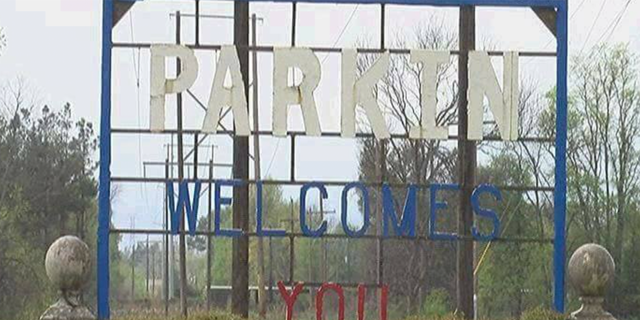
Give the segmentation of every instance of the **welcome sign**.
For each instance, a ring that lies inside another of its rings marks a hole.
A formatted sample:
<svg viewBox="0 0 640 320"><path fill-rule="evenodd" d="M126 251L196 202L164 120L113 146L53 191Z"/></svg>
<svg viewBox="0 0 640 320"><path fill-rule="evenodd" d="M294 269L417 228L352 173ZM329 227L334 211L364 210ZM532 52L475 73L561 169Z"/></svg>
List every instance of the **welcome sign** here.
<svg viewBox="0 0 640 320"><path fill-rule="evenodd" d="M518 84L518 52L503 53L503 89L501 88L487 52L474 51L469 54L470 85L469 92L469 139L482 140L483 101L486 96L504 140L516 140L518 136ZM309 48L275 48L274 53L273 88L273 135L287 136L287 111L291 105L301 106L307 136L320 136L322 132L313 93L321 78L320 60ZM388 52L383 53L360 77L356 77L356 49L342 49L342 101L341 136L347 138L355 137L355 116L357 107L363 108L376 137L380 139L391 137L373 90L387 71L390 57ZM199 69L194 51L185 46L165 44L151 46L150 130L161 131L165 129L165 96L188 90L196 81ZM247 99L236 47L222 45L213 81L208 106L202 127L202 133L217 133L219 118L223 107L230 107L234 115L235 135L250 136L250 130ZM410 139L448 139L449 128L436 125L436 85L437 69L440 65L449 63L451 53L444 51L410 50L411 61L422 65L421 103L422 107L422 125L410 129ZM353 182L343 187L341 202L341 222L344 233L352 237L365 235L370 223L370 207L368 191L363 183ZM393 195L389 184L383 184L382 189L384 236L389 236L389 229L393 227L396 235L414 237L417 208L417 186L409 184L403 212L399 215L395 212ZM189 196L188 182L182 182L179 187L178 201L176 205L173 183L167 183L167 197L172 216L172 233L178 234L181 214L185 208L191 234L195 236L201 182L194 182L193 200ZM473 226L472 231L475 238L486 241L494 239L499 233L499 219L495 211L480 207L479 200L483 193L489 193L501 201L500 191L492 185L482 185L474 190L471 201L474 213L493 222L493 230L484 236ZM451 241L457 237L453 234L437 232L436 212L447 207L447 203L437 201L438 190L459 190L459 184L434 184L430 186L429 238ZM232 199L221 196L221 188L243 185L243 181L215 181L214 235L234 237L242 236L243 231L221 229L221 206L232 204ZM328 230L325 221L317 230L311 230L306 223L306 200L309 189L316 189L327 199L327 190L322 182L311 182L303 185L300 190L299 227L305 236L320 237ZM347 223L348 205L348 192L353 189L361 192L363 204L363 225L358 231L351 230ZM257 182L256 216L257 226L255 231L258 236L285 237L285 230L262 230L262 182ZM165 67L167 58L179 58L180 72L175 79L167 79ZM298 85L288 85L288 75L295 68L304 76ZM231 84L225 87L225 79L231 79Z"/></svg>
<svg viewBox="0 0 640 320"><path fill-rule="evenodd" d="M164 134L176 132L165 127L167 96L188 91L203 72L195 54L196 50L215 50L219 53L200 129L189 131L210 135L230 132L219 129L220 115L224 107L232 111L234 126L233 136L245 137L262 133L251 131L248 104L238 51L240 47L192 44L114 43L112 37L114 3L132 3L137 0L104 0L103 37L98 250L98 315L101 320L110 317L109 240L112 233L110 199L111 183L150 182L141 178L111 177L111 134L129 134L133 133ZM329 233L327 221L313 227L309 224L307 202L308 194L312 191L327 199L329 185L341 185L339 216L342 231L347 238L361 238L366 236L371 224L371 207L378 205L382 228L380 238L395 237L411 238L424 237L434 240L458 241L462 237L438 226L438 217L449 207L444 194L460 192L461 186L457 184L412 184L392 185L384 181L374 184L356 181L343 183L294 180L293 173L289 185L299 185L299 230L303 237L324 237ZM450 128L436 124L437 106L436 75L440 66L449 63L452 56L461 52L402 49L409 61L420 68L419 125L413 126L403 138L418 140L449 140L454 139L483 140L483 121L485 106L495 121L501 140L507 142L522 141L518 134L519 60L525 52L496 52L472 51L464 54L468 56L467 137L450 137ZM169 218L167 229L156 231L160 235L177 234L188 227L190 235L196 235L197 215L203 183L209 184L213 193L212 228L206 235L235 238L243 236L272 237L289 237L292 244L294 236L285 230L264 228L269 217L263 213L263 186L281 181L194 179L175 180L167 178L151 181L164 184ZM566 199L567 78L567 0L305 0L300 2L341 4L345 3L411 5L444 7L449 6L518 7L552 9L555 13L557 44L556 122L553 193L554 233L553 237L554 307L561 313L564 309L565 223ZM276 137L290 137L293 141L296 135L319 137L327 135L319 118L314 93L322 78L321 64L313 48L297 47L275 47L267 50L272 52L273 65L272 114L271 134ZM367 70L357 69L359 50L354 48L337 49L341 57L340 80L334 82L340 89L340 138L356 138L361 136L356 129L356 112L361 111L375 138L394 140L374 90L389 70L391 50L381 50ZM132 129L112 128L112 51L117 48L133 48L148 49L150 54L150 121L148 127ZM490 241L500 237L499 213L494 209L502 199L501 190L492 185L473 186L468 200L477 222L470 229L473 240ZM255 184L255 229L245 230L224 228L224 207L232 205L233 199L227 195L230 188ZM284 283L277 284L290 320L296 298L303 286L290 279L287 288ZM316 302L318 317L322 318L322 298L325 292L334 290L340 297L339 319L344 319L344 294L339 284L323 284L319 289ZM289 112L292 107L301 108L305 132L292 134L287 127ZM416 225L419 213L426 213L428 221L427 235L417 235ZM166 67L168 59L180 60L180 69L174 78L168 78ZM359 209L362 215L362 224L355 226L348 223L348 213ZM365 291L363 286L358 286L358 319L362 319ZM349 207L348 195L356 191L360 196L359 208ZM383 298L381 319L386 319L386 286L378 282ZM496 54L502 64L501 79L491 60ZM381 194L374 204L370 192L374 187ZM298 82L290 81L292 72L303 75ZM490 230L480 230L477 225L484 221ZM258 50L258 47L242 47L243 50ZM290 0L273 0L270 2L294 2ZM421 207L418 203L428 203L428 207Z"/></svg>

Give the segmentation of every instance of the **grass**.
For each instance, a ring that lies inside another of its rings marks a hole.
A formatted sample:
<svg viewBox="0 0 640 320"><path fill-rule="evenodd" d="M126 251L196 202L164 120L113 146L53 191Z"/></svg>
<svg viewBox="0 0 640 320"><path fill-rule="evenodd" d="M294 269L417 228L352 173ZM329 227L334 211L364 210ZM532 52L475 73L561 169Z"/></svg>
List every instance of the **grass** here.
<svg viewBox="0 0 640 320"><path fill-rule="evenodd" d="M520 319L510 319L513 320L567 320L566 316L541 308L535 308L524 313ZM204 313L191 315L187 320L242 320L242 318L226 312L215 311L207 314ZM170 318L166 318L162 316L142 315L134 315L136 316L131 316L116 318L113 320L186 320L178 315ZM402 319L405 320L463 320L463 316L450 314L449 315L429 317L417 316L412 316ZM353 317L348 317L347 315L346 320L354 320ZM332 320L336 318L327 317L328 320ZM250 320L258 320L254 317L251 317ZM285 318L284 313L281 319ZM295 314L293 319L296 320ZM377 317L373 317L373 319L377 319ZM491 320L489 319L482 319L485 320ZM500 319L504 320L508 319Z"/></svg>

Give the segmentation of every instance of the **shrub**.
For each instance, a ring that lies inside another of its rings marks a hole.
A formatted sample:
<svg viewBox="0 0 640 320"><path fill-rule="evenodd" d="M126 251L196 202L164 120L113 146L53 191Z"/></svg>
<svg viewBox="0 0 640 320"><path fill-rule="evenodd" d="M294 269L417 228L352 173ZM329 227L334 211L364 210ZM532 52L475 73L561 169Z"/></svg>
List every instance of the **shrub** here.
<svg viewBox="0 0 640 320"><path fill-rule="evenodd" d="M242 320L242 318L227 312L214 311L209 313L201 313L193 314L188 317L188 320ZM167 318L161 315L130 315L132 316L120 317L115 318L115 320L185 320L180 316L174 316Z"/></svg>
<svg viewBox="0 0 640 320"><path fill-rule="evenodd" d="M427 318L433 318L442 317L452 312L451 311L449 297L446 291L442 289L435 289L427 296L422 307L421 315Z"/></svg>
<svg viewBox="0 0 640 320"><path fill-rule="evenodd" d="M537 307L526 311L523 313L520 320L566 320L567 318L566 316L542 307Z"/></svg>

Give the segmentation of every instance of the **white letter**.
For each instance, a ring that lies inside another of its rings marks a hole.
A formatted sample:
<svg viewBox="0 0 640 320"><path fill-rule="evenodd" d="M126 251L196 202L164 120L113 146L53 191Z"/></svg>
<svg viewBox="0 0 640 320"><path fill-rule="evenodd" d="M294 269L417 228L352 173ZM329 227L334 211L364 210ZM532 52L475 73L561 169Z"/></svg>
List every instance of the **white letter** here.
<svg viewBox="0 0 640 320"><path fill-rule="evenodd" d="M316 55L309 48L274 48L273 103L273 134L276 136L285 136L287 133L287 118L289 105L299 104L302 110L306 134L310 136L321 136L321 130L313 94L320 81L321 73L320 64ZM288 86L287 82L288 78L288 73L290 68L297 68L301 70L303 78L299 86Z"/></svg>
<svg viewBox="0 0 640 320"><path fill-rule="evenodd" d="M202 131L206 133L216 133L219 121L220 111L224 105L232 108L235 126L236 135L241 136L249 136L250 134L248 110L245 89L240 68L240 64L237 53L236 48L230 45L224 45L221 49L212 86L208 107L203 124ZM231 88L224 87L224 82L228 71L231 79Z"/></svg>
<svg viewBox="0 0 640 320"><path fill-rule="evenodd" d="M356 126L355 124L356 106L359 105L364 108L374 134L379 139L385 139L390 138L390 134L377 102L377 97L372 93L377 83L384 75L387 70L389 63L389 53L385 52L374 63L371 68L364 73L360 78L356 80L356 67L357 53L355 49L342 49L342 100L341 125L342 137L355 137Z"/></svg>
<svg viewBox="0 0 640 320"><path fill-rule="evenodd" d="M442 64L447 64L450 60L450 53L445 51L432 51L417 49L411 51L411 63L422 63L421 86L420 90L421 94L421 102L422 108L421 121L421 126L415 126L410 129L409 137L413 139L437 139L442 140L448 138L448 128L443 126L436 126L437 85L436 81L437 75L437 68Z"/></svg>
<svg viewBox="0 0 640 320"><path fill-rule="evenodd" d="M483 136L482 128L483 118L483 100L485 95L488 99L490 108L493 114L501 136L503 140L517 140L518 136L518 130L517 126L518 122L518 52L505 52L503 57L504 61L503 74L504 72L504 91L501 92L500 87L489 57L486 52L473 51L469 53L469 76L470 74L468 96L469 103L468 110L468 139L475 140L482 140Z"/></svg>
<svg viewBox="0 0 640 320"><path fill-rule="evenodd" d="M153 131L160 131L165 129L165 95L182 92L190 88L194 83L198 75L198 62L192 50L184 46L168 44L170 45L152 45L150 49L151 54L150 79L150 129ZM168 57L177 57L181 63L181 69L176 79L166 79L166 70L165 59Z"/></svg>

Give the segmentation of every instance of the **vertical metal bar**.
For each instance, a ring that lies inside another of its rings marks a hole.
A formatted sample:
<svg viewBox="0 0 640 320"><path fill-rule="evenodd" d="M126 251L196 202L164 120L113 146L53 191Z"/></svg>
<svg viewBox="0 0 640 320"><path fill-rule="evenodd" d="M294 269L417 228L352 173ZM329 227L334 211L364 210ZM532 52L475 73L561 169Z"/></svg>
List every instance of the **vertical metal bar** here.
<svg viewBox="0 0 640 320"><path fill-rule="evenodd" d="M379 237L376 242L377 256L376 254L377 262L376 282L380 288L384 283L384 245L383 238ZM386 141L380 141L378 148L378 153L380 165L379 167L380 171L379 177L381 185L386 179ZM386 34L385 30L386 14L386 8L385 4L381 4L380 19L380 48L385 50L385 42ZM377 202L378 208L379 219L377 233L382 236L383 220L382 206L380 206L381 200ZM382 194L381 189L379 194Z"/></svg>
<svg viewBox="0 0 640 320"><path fill-rule="evenodd" d="M212 256L212 236L207 234L207 270L206 274L207 280L207 310L209 311L211 307L211 278ZM212 190L213 186L212 182L213 178L213 165L214 161L212 156L209 163L209 184L208 193L207 230L209 233L212 229Z"/></svg>
<svg viewBox="0 0 640 320"><path fill-rule="evenodd" d="M296 180L295 170L295 166L296 160L295 162L296 154L296 134L292 132L291 136L290 155L290 180L295 182Z"/></svg>
<svg viewBox="0 0 640 320"><path fill-rule="evenodd" d="M195 0L195 42L196 46L200 46L200 8L200 0ZM197 141L195 145L197 149L198 144Z"/></svg>
<svg viewBox="0 0 640 320"><path fill-rule="evenodd" d="M169 256L170 258L170 247L169 243L172 239L170 237L168 232L164 236L164 270L163 285L165 309L165 316L168 316L169 310L169 304L170 280L169 265L170 261ZM164 230L166 233L169 229L169 211L167 198L168 196L166 185L165 184L164 197ZM169 176L170 170L169 165L170 161L169 158L171 150L168 147L167 152L167 157L165 160L165 180L169 182Z"/></svg>
<svg viewBox="0 0 640 320"><path fill-rule="evenodd" d="M294 207L293 200L290 200L290 216L289 223L290 221L289 236L290 241L289 250L289 275L288 284L292 286L294 285L294 278L295 256L295 244L294 240L295 240L293 228L294 228Z"/></svg>
<svg viewBox="0 0 640 320"><path fill-rule="evenodd" d="M154 300L155 299L155 295L156 289L155 291L156 285L156 273L155 254L155 250L151 252L151 264L152 272L151 270L152 276L151 274L152 279L151 288L151 296ZM154 242L154 249L156 246L157 242Z"/></svg>
<svg viewBox="0 0 640 320"><path fill-rule="evenodd" d="M194 146L195 146L193 150L194 154L193 163L194 172L193 173L193 179L196 180L198 179L199 157L198 147L199 143L199 136L197 132L195 135L194 133Z"/></svg>
<svg viewBox="0 0 640 320"><path fill-rule="evenodd" d="M134 240L132 248L131 261L131 284L130 288L131 292L131 297L130 295L131 302L135 302L135 263L136 249L136 245L135 240ZM136 226L132 227L135 228L135 227Z"/></svg>
<svg viewBox="0 0 640 320"><path fill-rule="evenodd" d="M296 145L295 147L296 135L294 134L291 135L290 158L290 181L296 181L295 174L295 164L296 162L295 158L295 154ZM291 37L290 41L293 48L296 42L297 16L297 2L293 1L292 4ZM293 71L293 82L295 85L295 71Z"/></svg>
<svg viewBox="0 0 640 320"><path fill-rule="evenodd" d="M97 249L98 253L97 280L97 307L98 319L110 319L109 291L110 281L109 241L110 225L110 185L111 175L110 171L111 159L111 96L112 66L112 37L114 0L103 0L102 32L101 85L101 116L100 139L100 162L99 185L99 195L98 204L99 208Z"/></svg>
<svg viewBox="0 0 640 320"><path fill-rule="evenodd" d="M182 316L186 318L188 316L187 303L187 283L186 260L186 255L185 214L184 209L180 211L179 258L180 286L180 308ZM178 170L178 179L179 183L182 183L184 178L184 158L183 149L184 145L183 140L183 98L181 93L177 93L177 116ZM176 11L176 43L181 44L181 15L180 11ZM181 61L177 58L176 65L176 75L179 75L181 68Z"/></svg>
<svg viewBox="0 0 640 320"><path fill-rule="evenodd" d="M476 155L476 146L474 141L467 140L468 124L468 103L467 94L469 82L468 65L468 52L475 49L475 6L461 6L460 10L459 25L459 39L460 53L458 63L458 80L459 84L458 109L459 124L458 129L458 146L459 180L462 188L457 230L459 235L465 237L457 242L457 310L463 313L466 319L474 319L474 290L473 267L474 260L473 253L473 243L470 239L473 216L470 199L475 183Z"/></svg>
<svg viewBox="0 0 640 320"><path fill-rule="evenodd" d="M149 251L149 234L147 234L146 241L146 290L147 298L149 295L149 284L150 270Z"/></svg>
<svg viewBox="0 0 640 320"><path fill-rule="evenodd" d="M249 305L249 292L248 288L249 268L249 238L245 235L233 239L232 280L232 313L248 319ZM249 40L249 2L237 1L234 4L234 43L238 48L238 54L245 92L249 92L249 54L248 50ZM233 227L247 232L249 226L249 192L248 185L233 187ZM249 142L248 137L233 136L233 178L246 181L249 177Z"/></svg>
<svg viewBox="0 0 640 320"><path fill-rule="evenodd" d="M566 179L566 157L567 135L567 108L568 104L567 95L567 67L568 47L567 43L568 35L568 1L563 1L557 11L557 114L556 118L555 173L554 216L554 307L557 312L564 313L565 309L565 273L566 251L566 194L567 190Z"/></svg>
<svg viewBox="0 0 640 320"><path fill-rule="evenodd" d="M386 45L386 31L385 33L386 25L386 4L382 2L381 6L380 21L381 21L380 28L380 47L381 49L385 49Z"/></svg>
<svg viewBox="0 0 640 320"><path fill-rule="evenodd" d="M291 201L290 231L289 244L289 285L293 286L295 262L295 237L293 236L294 230L294 216L293 201ZM295 154L296 134L291 134L290 161L290 181L296 181L295 172ZM294 47L296 42L297 16L297 2L293 1L292 4L291 40L291 46ZM295 70L293 73L293 82L295 85Z"/></svg>
<svg viewBox="0 0 640 320"><path fill-rule="evenodd" d="M273 303L273 299L274 293L273 295L274 289L273 291L274 286L273 275L273 247L272 238L270 237L268 238L269 250L269 281L268 279L269 285L269 303Z"/></svg>
<svg viewBox="0 0 640 320"><path fill-rule="evenodd" d="M296 43L296 36L297 12L297 2L293 1L295 2L292 2L292 20L291 39L291 46L294 47Z"/></svg>
<svg viewBox="0 0 640 320"><path fill-rule="evenodd" d="M262 237L258 237L257 240L258 284L258 312L260 317L264 319L267 311L266 306L265 278L264 255L264 242ZM259 133L259 101L258 97L259 93L258 86L258 70L257 63L258 59L257 50L252 51L252 93L253 99L252 104L253 112L253 130ZM261 168L260 145L260 135L253 135L254 143L253 149L254 169L254 177L257 181L261 180ZM257 16L252 13L251 20L251 43L253 47L257 46ZM256 187L256 197L258 191Z"/></svg>

